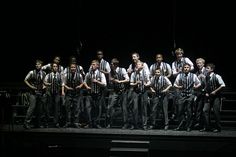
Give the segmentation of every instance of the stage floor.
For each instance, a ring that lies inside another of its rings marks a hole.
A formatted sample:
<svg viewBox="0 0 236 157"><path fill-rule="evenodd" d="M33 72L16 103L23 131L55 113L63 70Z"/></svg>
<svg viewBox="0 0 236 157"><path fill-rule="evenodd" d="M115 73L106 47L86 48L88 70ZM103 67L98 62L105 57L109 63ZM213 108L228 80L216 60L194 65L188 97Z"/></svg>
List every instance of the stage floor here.
<svg viewBox="0 0 236 157"><path fill-rule="evenodd" d="M36 132L53 133L68 133L89 134L93 134L120 135L138 135L159 136L180 136L187 137L185 136L204 137L236 137L236 130L231 128L223 128L221 132L216 133L210 132L201 132L198 130L193 130L189 132L188 132L184 130L178 131L174 131L172 127L168 130L159 129L145 130L139 129L129 130L131 129L112 128L106 129L108 128L103 128L99 129L95 128L48 128L38 128L24 129L22 125L13 125L15 126L9 125L4 125L1 127L1 131L6 132L33 132L38 133Z"/></svg>
<svg viewBox="0 0 236 157"><path fill-rule="evenodd" d="M232 153L236 153L236 130L225 128L219 133L207 132L201 132L197 130L192 130L191 132L183 131L174 131L171 127L168 131L155 129L153 130L142 130L140 129L134 130L115 128L106 129L106 128L99 129L89 128L79 128L81 129L73 128L41 128L26 130L20 125L15 125L14 127L7 125L1 126L1 145L5 150L3 155L7 156L12 153L12 150L23 155L27 154L28 156L35 155L35 151L40 156L74 156L74 153L84 153L89 156L111 156L111 150L117 150L116 147L120 147L131 150L137 150L137 147L141 148L148 151L148 157L159 155L173 155L189 153L193 156L206 155L218 155L222 156L229 155ZM128 147L133 147L132 149Z"/></svg>

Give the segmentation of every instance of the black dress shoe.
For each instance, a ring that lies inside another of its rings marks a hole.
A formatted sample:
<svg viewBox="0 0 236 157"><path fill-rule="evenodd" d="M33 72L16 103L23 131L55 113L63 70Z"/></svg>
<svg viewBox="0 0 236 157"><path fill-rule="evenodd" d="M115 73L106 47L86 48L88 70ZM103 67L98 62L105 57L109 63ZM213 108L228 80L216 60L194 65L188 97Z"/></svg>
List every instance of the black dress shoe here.
<svg viewBox="0 0 236 157"><path fill-rule="evenodd" d="M205 132L206 130L206 128L201 129L198 131L202 132Z"/></svg>
<svg viewBox="0 0 236 157"><path fill-rule="evenodd" d="M70 125L70 123L66 123L63 127L64 128L68 128Z"/></svg>
<svg viewBox="0 0 236 157"><path fill-rule="evenodd" d="M210 132L212 130L205 128L198 130L201 132Z"/></svg>
<svg viewBox="0 0 236 157"><path fill-rule="evenodd" d="M180 127L178 127L173 130L175 131L180 131Z"/></svg>
<svg viewBox="0 0 236 157"><path fill-rule="evenodd" d="M130 130L133 130L134 129L134 125L131 125Z"/></svg>
<svg viewBox="0 0 236 157"><path fill-rule="evenodd" d="M194 128L199 128L200 126L199 122L198 124L197 122L194 126Z"/></svg>
<svg viewBox="0 0 236 157"><path fill-rule="evenodd" d="M73 127L76 128L80 128L79 124L77 123L73 123Z"/></svg>
<svg viewBox="0 0 236 157"><path fill-rule="evenodd" d="M154 130L154 126L152 125L150 125L148 129L152 130L153 128Z"/></svg>
<svg viewBox="0 0 236 157"><path fill-rule="evenodd" d="M44 128L44 125L40 125L39 128Z"/></svg>
<svg viewBox="0 0 236 157"><path fill-rule="evenodd" d="M96 127L95 128L101 129L102 127L98 124L94 126Z"/></svg>
<svg viewBox="0 0 236 157"><path fill-rule="evenodd" d="M55 126L56 128L60 128L60 127L59 123L56 123Z"/></svg>
<svg viewBox="0 0 236 157"><path fill-rule="evenodd" d="M221 132L221 130L219 129L214 129L213 132L216 133Z"/></svg>
<svg viewBox="0 0 236 157"><path fill-rule="evenodd" d="M169 126L167 125L165 125L164 130L168 130Z"/></svg>
<svg viewBox="0 0 236 157"><path fill-rule="evenodd" d="M92 125L88 124L83 127L85 128L92 128Z"/></svg>
<svg viewBox="0 0 236 157"><path fill-rule="evenodd" d="M128 124L123 124L125 125L121 128L123 129L127 129L128 128Z"/></svg>
<svg viewBox="0 0 236 157"><path fill-rule="evenodd" d="M147 130L147 126L143 126L143 130L147 131L145 130Z"/></svg>
<svg viewBox="0 0 236 157"><path fill-rule="evenodd" d="M186 131L189 132L191 131L191 128L188 127Z"/></svg>
<svg viewBox="0 0 236 157"><path fill-rule="evenodd" d="M30 125L29 124L25 124L22 126L26 129L31 129Z"/></svg>

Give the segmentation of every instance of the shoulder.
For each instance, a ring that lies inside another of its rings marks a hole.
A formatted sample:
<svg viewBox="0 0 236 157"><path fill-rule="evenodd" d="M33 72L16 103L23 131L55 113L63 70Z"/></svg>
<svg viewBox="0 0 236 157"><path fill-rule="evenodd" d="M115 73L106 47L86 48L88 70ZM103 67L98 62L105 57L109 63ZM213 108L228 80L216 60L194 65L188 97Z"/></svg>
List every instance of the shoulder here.
<svg viewBox="0 0 236 157"><path fill-rule="evenodd" d="M220 78L221 79L222 78L221 75L217 74L213 74L213 76L217 77L215 78Z"/></svg>

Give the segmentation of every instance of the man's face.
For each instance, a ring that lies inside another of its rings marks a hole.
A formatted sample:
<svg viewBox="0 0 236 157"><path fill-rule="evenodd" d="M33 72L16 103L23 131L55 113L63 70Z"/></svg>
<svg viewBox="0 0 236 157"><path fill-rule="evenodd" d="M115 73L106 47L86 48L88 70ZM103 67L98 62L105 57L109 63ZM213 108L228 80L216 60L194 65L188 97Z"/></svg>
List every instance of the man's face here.
<svg viewBox="0 0 236 157"><path fill-rule="evenodd" d="M188 73L190 70L190 66L188 65L184 65L183 69L184 67L183 71L184 69L184 73Z"/></svg>
<svg viewBox="0 0 236 157"><path fill-rule="evenodd" d="M161 74L160 70L158 69L159 70L155 70L155 74L156 76L160 76Z"/></svg>
<svg viewBox="0 0 236 157"><path fill-rule="evenodd" d="M211 67L209 66L207 66L206 69L207 73L211 73L213 71Z"/></svg>
<svg viewBox="0 0 236 157"><path fill-rule="evenodd" d="M91 64L93 70L94 70L98 69L99 65L98 64L94 62L94 63Z"/></svg>
<svg viewBox="0 0 236 157"><path fill-rule="evenodd" d="M103 57L103 53L100 51L97 52L97 57L98 59L102 59Z"/></svg>
<svg viewBox="0 0 236 157"><path fill-rule="evenodd" d="M59 64L60 62L60 57L55 57L54 59L54 63Z"/></svg>
<svg viewBox="0 0 236 157"><path fill-rule="evenodd" d="M111 68L115 70L117 67L114 63L112 63L110 64Z"/></svg>
<svg viewBox="0 0 236 157"><path fill-rule="evenodd" d="M156 57L156 61L160 63L161 61L162 63L163 59L162 55L157 55Z"/></svg>
<svg viewBox="0 0 236 157"><path fill-rule="evenodd" d="M205 64L201 61L197 61L199 62L196 62L198 68L201 69L202 69L202 68L204 65Z"/></svg>
<svg viewBox="0 0 236 157"><path fill-rule="evenodd" d="M183 55L181 52L177 52L176 54L176 58L179 59L180 59L184 56Z"/></svg>
<svg viewBox="0 0 236 157"><path fill-rule="evenodd" d="M37 70L41 69L42 65L42 64L37 62L36 65L36 69L39 69Z"/></svg>
<svg viewBox="0 0 236 157"><path fill-rule="evenodd" d="M139 70L143 68L143 63L142 62L138 62L136 65L136 68Z"/></svg>
<svg viewBox="0 0 236 157"><path fill-rule="evenodd" d="M133 62L136 63L139 59L139 57L135 54L133 54L132 57Z"/></svg>
<svg viewBox="0 0 236 157"><path fill-rule="evenodd" d="M71 72L74 73L76 72L76 65L75 64L71 64L70 67Z"/></svg>
<svg viewBox="0 0 236 157"><path fill-rule="evenodd" d="M52 66L53 71L56 72L58 71L58 65L54 63Z"/></svg>

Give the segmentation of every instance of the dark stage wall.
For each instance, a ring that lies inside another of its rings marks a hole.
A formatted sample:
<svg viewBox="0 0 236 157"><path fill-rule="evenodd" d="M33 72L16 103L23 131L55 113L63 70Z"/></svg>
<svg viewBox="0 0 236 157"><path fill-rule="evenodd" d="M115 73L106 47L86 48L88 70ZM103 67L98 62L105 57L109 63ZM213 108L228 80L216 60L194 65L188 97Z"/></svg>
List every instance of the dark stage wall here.
<svg viewBox="0 0 236 157"><path fill-rule="evenodd" d="M83 46L78 57L81 65L87 69L91 60L95 57L95 51L98 49L104 49L105 57L109 62L114 56L121 60L121 66L127 68L131 60L131 51L136 50L140 53L142 59L148 63L149 65L154 62L154 55L158 52L163 53L167 62L171 63L174 59L172 53L174 46L174 38L176 43L176 47L182 47L185 51L185 55L194 61L197 57L201 57L205 58L207 62L214 62L216 65L216 72L221 74L228 86L234 86L232 67L235 39L234 9L232 4L220 2L209 3L198 1L179 1L175 0L165 1L158 1L154 3L142 2L96 2L83 0L81 1L71 1L57 2L48 1L12 2L5 2L6 14L8 15L3 20L3 38L4 40L0 62L6 77L1 78L2 82L22 82L25 76L34 66L35 59L40 58L47 63L51 61L54 55L61 55L63 64L66 64L70 55L77 55L77 49L82 41ZM24 58L15 57L15 54L21 55ZM2 63L4 61L8 62L9 64Z"/></svg>

